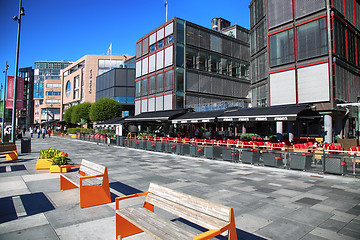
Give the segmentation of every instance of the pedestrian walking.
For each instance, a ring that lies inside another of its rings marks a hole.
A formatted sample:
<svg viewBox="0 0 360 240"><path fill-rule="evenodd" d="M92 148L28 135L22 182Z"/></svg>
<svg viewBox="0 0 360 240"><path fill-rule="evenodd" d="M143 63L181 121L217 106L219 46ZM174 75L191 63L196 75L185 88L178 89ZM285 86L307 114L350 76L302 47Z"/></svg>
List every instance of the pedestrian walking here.
<svg viewBox="0 0 360 240"><path fill-rule="evenodd" d="M29 131L32 139L33 135L33 131L34 131L32 127L31 128L30 126Z"/></svg>
<svg viewBox="0 0 360 240"><path fill-rule="evenodd" d="M45 127L44 126L42 129L42 137L44 140L46 133Z"/></svg>
<svg viewBox="0 0 360 240"><path fill-rule="evenodd" d="M39 126L37 129L37 134L39 139L40 137L41 131Z"/></svg>
<svg viewBox="0 0 360 240"><path fill-rule="evenodd" d="M48 134L50 139L50 137L52 132L50 126L48 129Z"/></svg>

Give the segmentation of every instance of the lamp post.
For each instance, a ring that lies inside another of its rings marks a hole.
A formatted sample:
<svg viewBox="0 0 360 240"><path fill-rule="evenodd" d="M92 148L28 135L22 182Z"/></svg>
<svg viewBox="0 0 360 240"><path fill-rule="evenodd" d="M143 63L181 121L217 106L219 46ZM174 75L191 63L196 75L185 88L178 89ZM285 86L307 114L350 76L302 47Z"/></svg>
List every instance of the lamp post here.
<svg viewBox="0 0 360 240"><path fill-rule="evenodd" d="M6 95L7 87L6 89L7 83L7 71L9 66L6 60L6 66L4 71L3 72L5 73L4 90L3 106L3 110L2 125L2 130L1 141L4 142L4 132L5 116L5 109Z"/></svg>
<svg viewBox="0 0 360 240"><path fill-rule="evenodd" d="M12 141L15 145L16 141L15 131L16 127L16 110L17 92L17 88L18 70L19 52L20 38L21 18L21 16L25 15L24 9L22 6L22 0L20 0L19 5L19 16L15 16L14 15L13 20L18 22L17 39L16 58L15 66L15 70L14 83L13 82L14 87L13 102L12 121Z"/></svg>

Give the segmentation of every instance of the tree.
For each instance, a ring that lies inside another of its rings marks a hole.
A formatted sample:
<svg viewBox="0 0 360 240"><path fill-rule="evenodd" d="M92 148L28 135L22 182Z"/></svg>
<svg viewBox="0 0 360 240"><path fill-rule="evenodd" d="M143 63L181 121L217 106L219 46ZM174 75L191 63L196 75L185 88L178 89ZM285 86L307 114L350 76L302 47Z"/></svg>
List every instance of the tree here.
<svg viewBox="0 0 360 240"><path fill-rule="evenodd" d="M70 123L71 121L71 117L74 106L70 106L65 112L63 116L63 118L66 123Z"/></svg>
<svg viewBox="0 0 360 240"><path fill-rule="evenodd" d="M74 123L78 123L85 122L85 123L89 122L90 118L89 116L90 110L92 104L88 102L86 102L76 105L72 111L71 117L71 121Z"/></svg>
<svg viewBox="0 0 360 240"><path fill-rule="evenodd" d="M109 97L106 98L102 98L97 101L91 105L90 112L90 120L96 122L103 121L114 118L123 116L121 111L122 107L120 103L114 99L112 99Z"/></svg>

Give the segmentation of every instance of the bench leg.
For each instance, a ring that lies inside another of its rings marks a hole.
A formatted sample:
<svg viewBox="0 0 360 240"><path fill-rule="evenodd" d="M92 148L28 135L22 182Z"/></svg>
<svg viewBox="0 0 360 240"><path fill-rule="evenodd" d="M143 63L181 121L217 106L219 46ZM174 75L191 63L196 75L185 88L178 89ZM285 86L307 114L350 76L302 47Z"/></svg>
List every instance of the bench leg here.
<svg viewBox="0 0 360 240"><path fill-rule="evenodd" d="M129 236L143 232L143 230L142 230L131 223L122 217L118 214L116 214L116 238L117 240L120 236L120 239Z"/></svg>
<svg viewBox="0 0 360 240"><path fill-rule="evenodd" d="M105 187L106 186L81 186L80 189L80 207L82 208L99 205L104 204L112 202L111 201L110 189Z"/></svg>
<svg viewBox="0 0 360 240"><path fill-rule="evenodd" d="M233 209L231 209L230 218L231 224L229 229L228 238L230 240L237 240L238 238L237 239L237 234L234 215Z"/></svg>
<svg viewBox="0 0 360 240"><path fill-rule="evenodd" d="M12 151L11 153L5 154L6 158L6 160L18 160L18 155L16 151Z"/></svg>
<svg viewBox="0 0 360 240"><path fill-rule="evenodd" d="M69 181L61 175L60 176L60 190L64 190L78 188L78 187Z"/></svg>

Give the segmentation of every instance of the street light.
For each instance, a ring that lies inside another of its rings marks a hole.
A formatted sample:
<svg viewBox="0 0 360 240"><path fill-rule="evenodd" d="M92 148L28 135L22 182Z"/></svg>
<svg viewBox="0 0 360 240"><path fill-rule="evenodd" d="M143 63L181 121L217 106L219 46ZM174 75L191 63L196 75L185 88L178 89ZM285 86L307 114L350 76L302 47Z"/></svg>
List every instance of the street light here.
<svg viewBox="0 0 360 240"><path fill-rule="evenodd" d="M1 141L4 142L4 132L5 116L5 107L6 97L6 93L7 87L6 89L7 81L7 71L9 66L6 60L6 67L4 71L2 72L5 73L4 90L3 106L3 110L2 125L2 132Z"/></svg>
<svg viewBox="0 0 360 240"><path fill-rule="evenodd" d="M16 124L15 119L16 121L16 110L17 92L17 88L18 70L19 52L20 38L21 18L21 16L25 15L24 9L22 6L22 0L20 0L19 3L19 16L15 16L14 15L13 20L18 22L17 39L16 58L15 67L14 86L13 102L12 121L12 141L14 145L16 142L16 138L15 134Z"/></svg>

